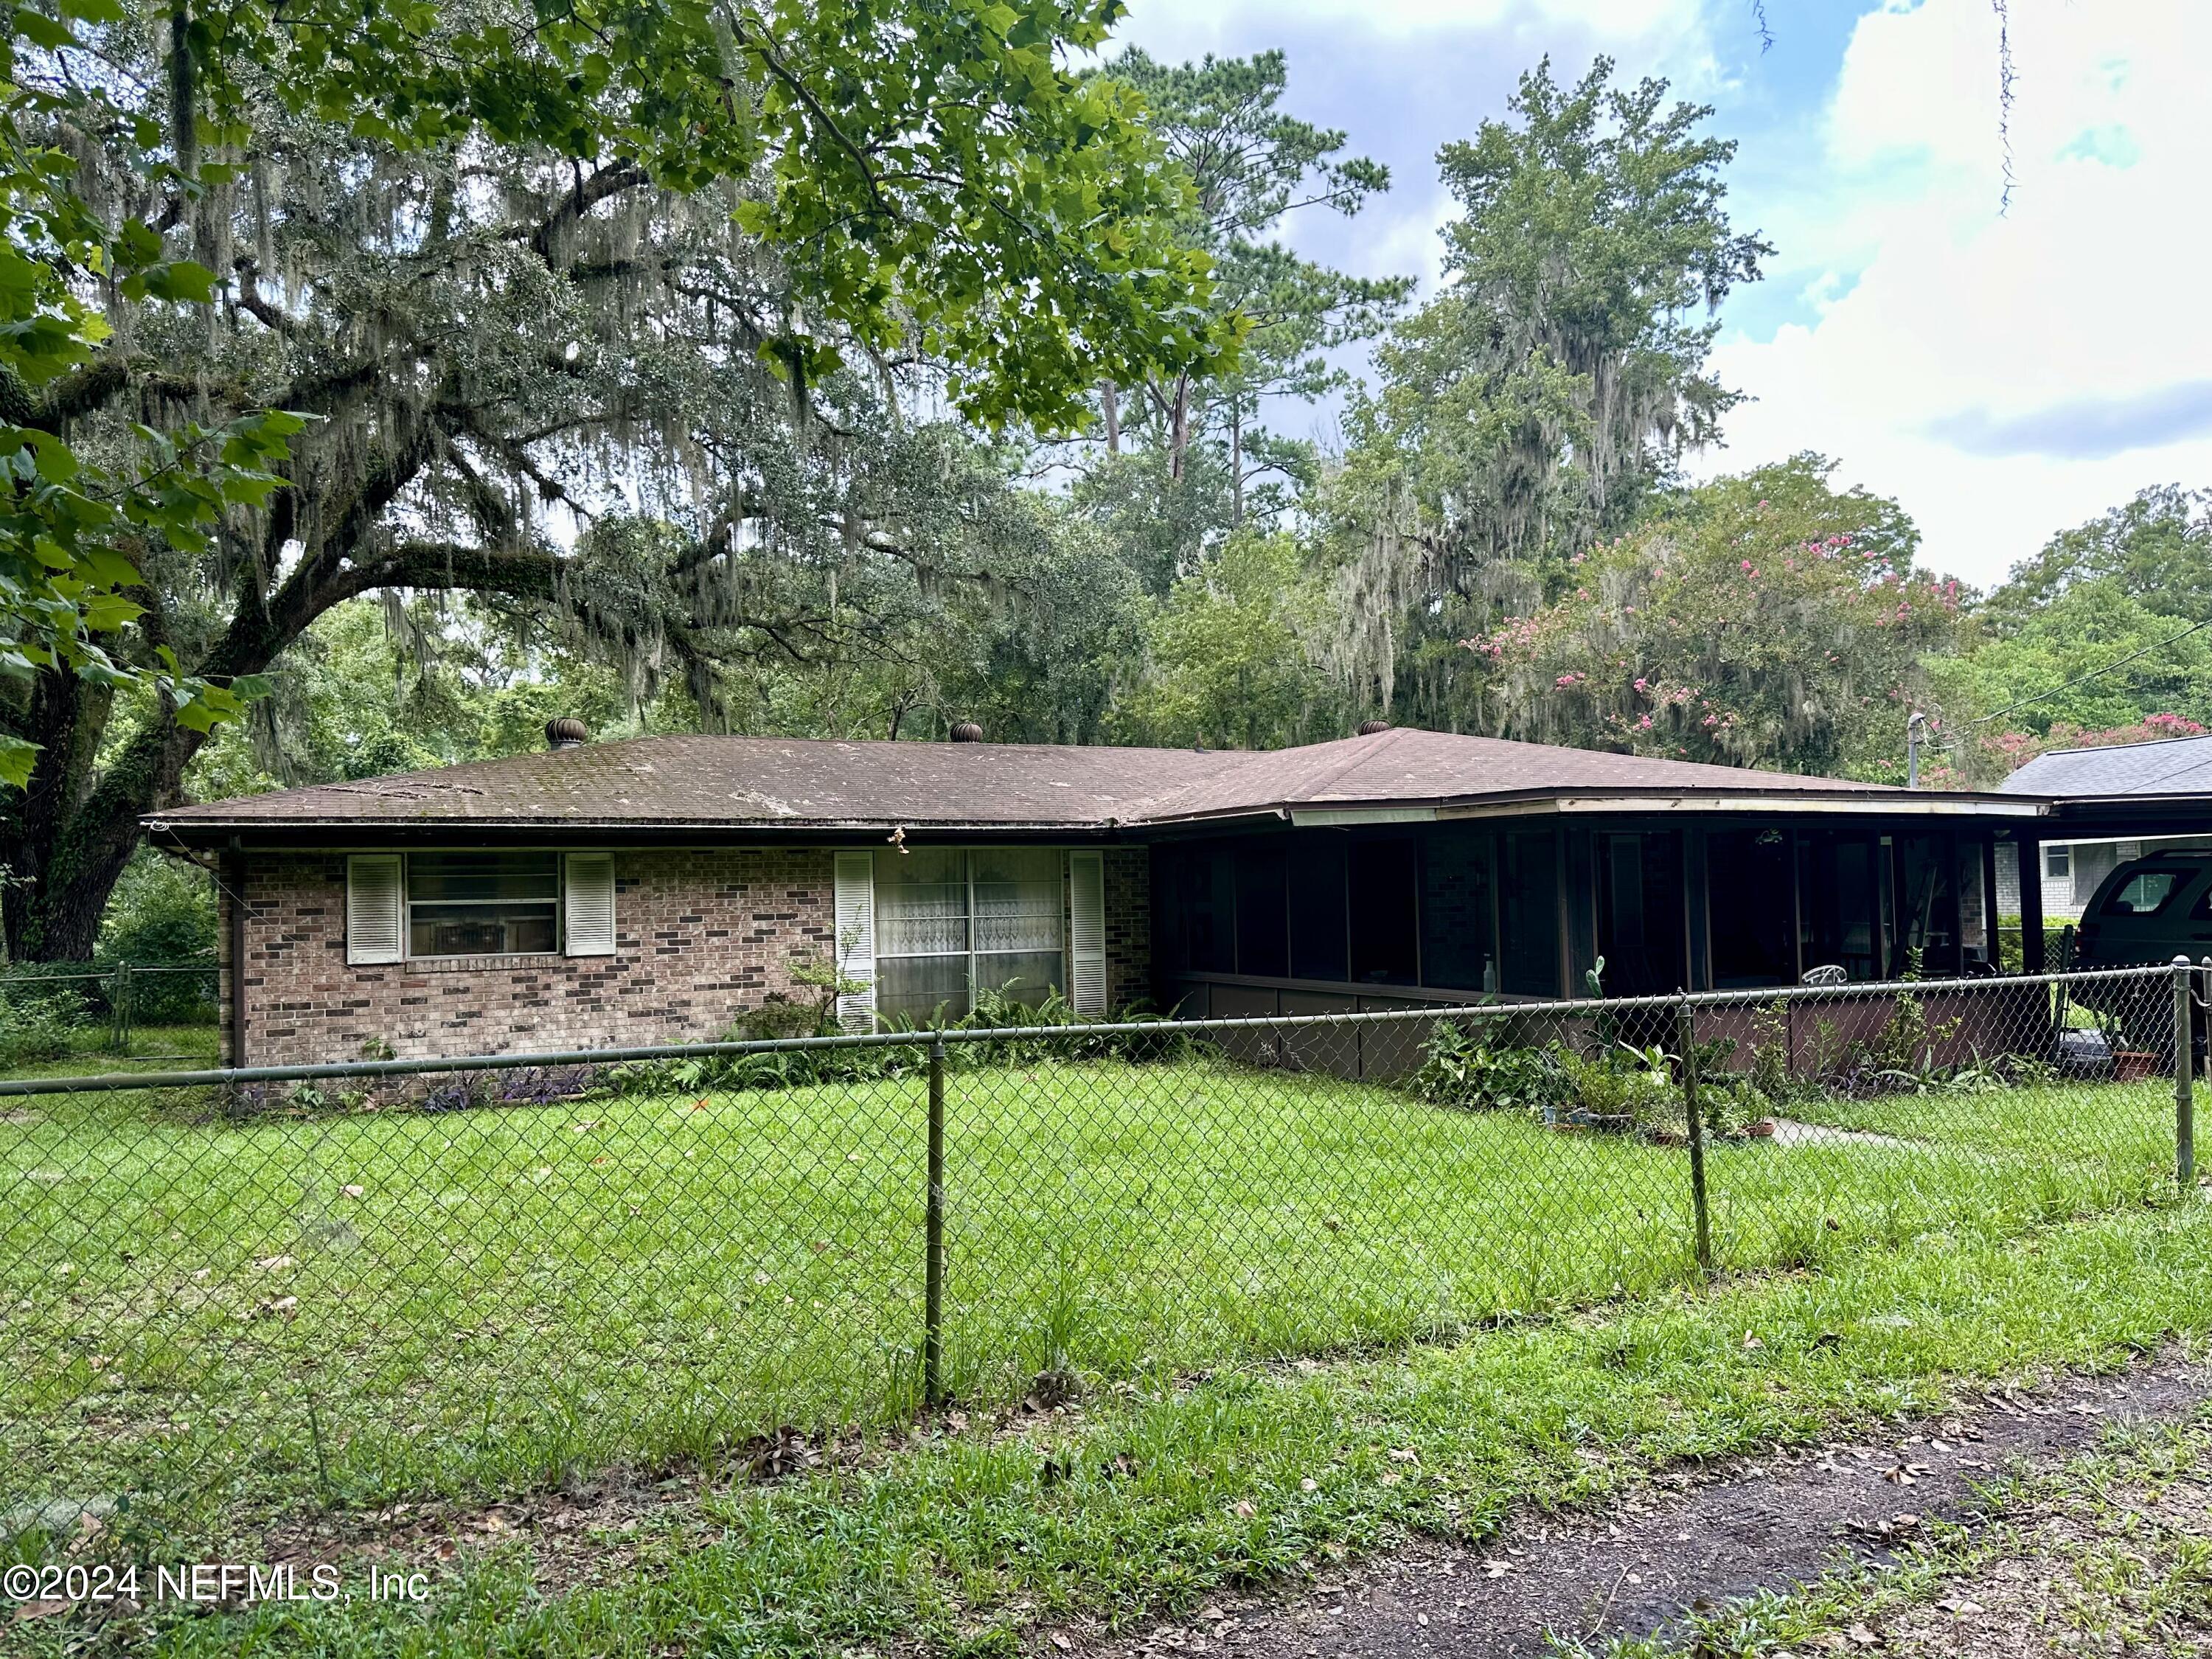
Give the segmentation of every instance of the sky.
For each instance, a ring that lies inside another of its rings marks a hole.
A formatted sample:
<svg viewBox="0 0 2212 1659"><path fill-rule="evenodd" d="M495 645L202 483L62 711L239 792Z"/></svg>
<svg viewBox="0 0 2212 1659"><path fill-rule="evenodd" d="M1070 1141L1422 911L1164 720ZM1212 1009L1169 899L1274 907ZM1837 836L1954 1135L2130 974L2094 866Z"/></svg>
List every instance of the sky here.
<svg viewBox="0 0 2212 1659"><path fill-rule="evenodd" d="M1293 113L1346 131L1350 149L1389 165L1393 191L1355 221L1310 213L1285 228L1301 252L1364 275L1412 271L1431 293L1452 202L1435 180L1434 152L1505 110L1518 75L1547 54L1565 81L1603 52L1625 76L1661 76L1685 99L1714 106L1710 130L1740 144L1729 175L1732 220L1775 245L1762 280L1729 299L1711 366L1747 399L1725 422L1725 446L1693 458L1696 475L1735 471L1809 448L1838 462L1837 479L1899 498L1923 530L1922 565L1988 586L2050 538L2155 484L2212 485L2212 217L2203 208L2212 157L2212 0L2008 0L2004 19L1987 0L1135 0L1117 35L1165 58L1285 51ZM2015 82L2008 137L1999 96L2001 26L2008 29ZM1330 410L1277 422L1333 430Z"/></svg>

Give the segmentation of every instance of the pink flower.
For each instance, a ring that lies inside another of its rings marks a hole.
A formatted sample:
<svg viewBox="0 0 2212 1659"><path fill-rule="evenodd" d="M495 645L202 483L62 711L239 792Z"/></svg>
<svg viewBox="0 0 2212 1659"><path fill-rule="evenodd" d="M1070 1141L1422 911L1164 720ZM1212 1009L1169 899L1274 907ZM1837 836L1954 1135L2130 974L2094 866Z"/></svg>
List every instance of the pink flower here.
<svg viewBox="0 0 2212 1659"><path fill-rule="evenodd" d="M1648 690L1648 681L1643 678L1639 678L1633 681L1633 688L1640 692Z"/></svg>
<svg viewBox="0 0 2212 1659"><path fill-rule="evenodd" d="M1638 729L1648 730L1651 728L1653 725L1652 716L1647 714L1639 718L1638 724Z"/></svg>

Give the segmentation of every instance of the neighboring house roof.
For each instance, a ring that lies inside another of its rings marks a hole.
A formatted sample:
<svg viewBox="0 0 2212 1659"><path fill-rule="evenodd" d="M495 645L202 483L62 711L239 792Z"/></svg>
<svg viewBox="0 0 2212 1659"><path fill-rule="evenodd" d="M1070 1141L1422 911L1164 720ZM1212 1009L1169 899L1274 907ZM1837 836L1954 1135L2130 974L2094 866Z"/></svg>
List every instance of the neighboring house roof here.
<svg viewBox="0 0 2212 1659"><path fill-rule="evenodd" d="M2129 744L2056 750L2037 757L2009 775L2001 786L2004 793L2063 799L2130 795L2212 795L2212 734Z"/></svg>
<svg viewBox="0 0 2212 1659"><path fill-rule="evenodd" d="M1518 803L1635 799L1652 807L1736 805L1754 810L1994 811L2010 816L2033 812L2032 804L1395 727L1383 732L1275 751L1230 751L1092 746L806 740L695 735L643 737L351 782L320 785L150 814L144 821L151 832L203 844L245 832L297 841L312 828L328 841L350 834L591 829L632 834L708 830L780 835L802 830L1095 832L1257 816L1314 822L1500 810Z"/></svg>

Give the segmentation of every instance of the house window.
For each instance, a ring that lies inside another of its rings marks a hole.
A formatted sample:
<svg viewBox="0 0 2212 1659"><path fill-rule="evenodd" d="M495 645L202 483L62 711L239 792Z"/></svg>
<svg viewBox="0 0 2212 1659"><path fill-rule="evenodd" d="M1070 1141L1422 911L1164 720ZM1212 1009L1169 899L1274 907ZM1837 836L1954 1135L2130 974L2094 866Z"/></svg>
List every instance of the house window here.
<svg viewBox="0 0 2212 1659"><path fill-rule="evenodd" d="M1003 990L1019 1001L1034 1004L1066 982L1064 901L1060 854L1056 849L1014 848L979 850L921 848L876 854L874 924L876 1010L884 1016L927 1019L941 1008L955 1015L969 1012L978 990Z"/></svg>
<svg viewBox="0 0 2212 1659"><path fill-rule="evenodd" d="M2069 879L2072 873L2072 848L2069 845L2056 844L2045 847L2045 872L2047 878L2057 879Z"/></svg>
<svg viewBox="0 0 2212 1659"><path fill-rule="evenodd" d="M430 957L553 952L559 948L560 872L558 854L528 851L410 853L405 866L408 956Z"/></svg>

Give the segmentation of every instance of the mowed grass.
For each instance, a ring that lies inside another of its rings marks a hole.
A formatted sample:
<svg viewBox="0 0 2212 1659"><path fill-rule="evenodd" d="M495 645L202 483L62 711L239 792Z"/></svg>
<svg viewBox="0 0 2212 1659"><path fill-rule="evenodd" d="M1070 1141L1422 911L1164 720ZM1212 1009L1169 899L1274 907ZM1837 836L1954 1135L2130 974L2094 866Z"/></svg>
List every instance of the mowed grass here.
<svg viewBox="0 0 2212 1659"><path fill-rule="evenodd" d="M0 1079L71 1077L147 1069L177 1070L211 1068L219 1064L219 1032L212 1022L172 1024L134 1024L122 1049L112 1047L112 1029L103 1024L88 1024L70 1030L68 1053L57 1059L0 1062Z"/></svg>
<svg viewBox="0 0 2212 1659"><path fill-rule="evenodd" d="M558 1659L692 1654L770 1659L845 1653L995 1656L1086 1650L1098 1628L1193 1613L1219 1593L1307 1575L1418 1535L1479 1541L1525 1516L1630 1489L1670 1465L1857 1434L1943 1408L1981 1386L2030 1384L2057 1370L2114 1370L2170 1343L2200 1353L2212 1323L2212 1214L2194 1205L2124 1212L2008 1236L1983 1220L1839 1255L1831 1273L1747 1276L1386 1354L1139 1382L1096 1396L1075 1414L941 1421L865 1459L759 1486L740 1481L603 1515L580 1536L550 1527L490 1540L465 1516L374 1558L427 1569L431 1588L419 1604L367 1600L364 1553L333 1553L351 1598L332 1605L266 1604L240 1612L164 1607L106 1627L103 1652ZM21 1627L25 1650L57 1659L87 1650L87 1627L62 1616ZM1540 1553L1541 1534L1523 1521L1516 1543Z"/></svg>
<svg viewBox="0 0 2212 1659"><path fill-rule="evenodd" d="M702 1457L786 1422L812 1431L899 1419L920 1406L923 1319L926 1091L917 1076L810 1089L585 1100L448 1112L327 1110L225 1121L204 1100L88 1095L27 1101L0 1123L0 1490L29 1495L166 1494L183 1524L213 1528L300 1500L356 1508L410 1494L495 1495L605 1467ZM1624 1137L1553 1133L1523 1115L1438 1110L1393 1090L1200 1061L955 1071L947 1080L945 1382L968 1405L1018 1401L1043 1373L1159 1378L1256 1359L1455 1337L1486 1322L1659 1291L1693 1276L1687 1153ZM2069 1086L1849 1109L1865 1140L1715 1146L1708 1173L1723 1267L1810 1266L1869 1242L1896 1246L1962 1224L1999 1233L2171 1192L2172 1096L2158 1085Z"/></svg>

